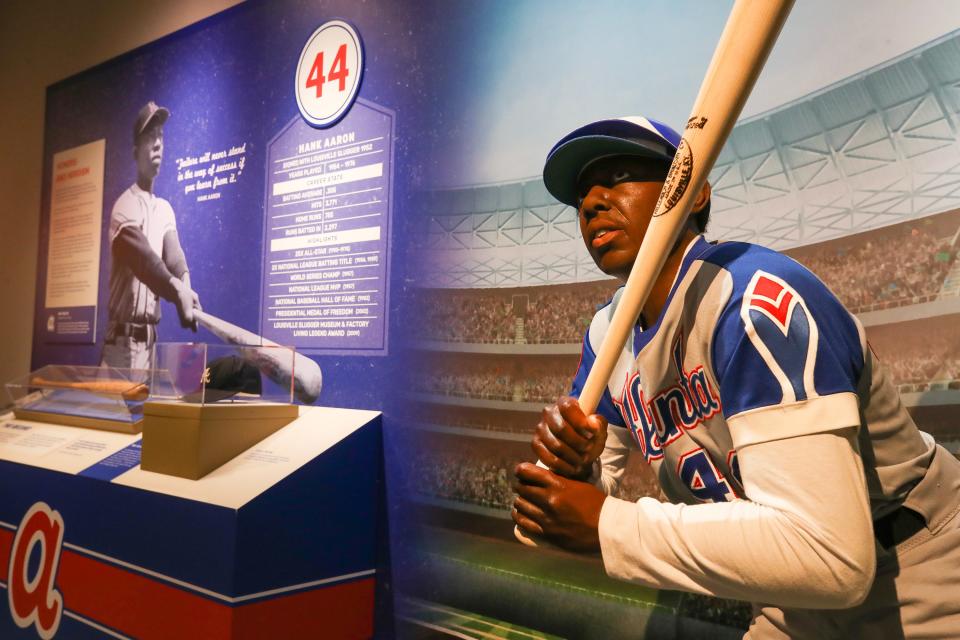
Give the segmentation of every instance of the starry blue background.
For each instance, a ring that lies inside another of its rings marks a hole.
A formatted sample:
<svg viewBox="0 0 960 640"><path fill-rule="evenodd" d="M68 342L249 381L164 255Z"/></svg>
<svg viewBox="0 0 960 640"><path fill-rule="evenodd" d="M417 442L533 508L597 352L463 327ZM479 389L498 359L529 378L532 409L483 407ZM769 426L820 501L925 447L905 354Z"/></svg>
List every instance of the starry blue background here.
<svg viewBox="0 0 960 640"><path fill-rule="evenodd" d="M304 42L321 23L338 17L355 25L364 41L365 69L359 96L397 112L393 217L399 219L409 199L411 180L421 162L414 118L423 123L423 70L417 45L422 24L407 3L317 2L278 0L241 5L47 88L42 215L32 366L37 368L46 364L98 364L105 329L110 261L107 228L113 202L136 178L132 152L132 124L140 107L151 99L172 112L165 128L164 160L154 191L171 202L194 286L206 311L259 333L266 143L298 113L294 92L294 71ZM105 137L106 142L99 302L96 345L47 344L41 340L47 255L51 166L53 153ZM391 264L390 357L317 357L325 377L321 404L382 410L392 400L389 393L400 356L398 307L403 301L392 293L403 290L405 237L412 225L395 224ZM177 159L246 144L246 164L236 184L221 188L221 199L196 203L196 194L183 194L184 183L177 183ZM175 308L163 300L159 334L162 341L219 341L203 330L196 334L180 328Z"/></svg>

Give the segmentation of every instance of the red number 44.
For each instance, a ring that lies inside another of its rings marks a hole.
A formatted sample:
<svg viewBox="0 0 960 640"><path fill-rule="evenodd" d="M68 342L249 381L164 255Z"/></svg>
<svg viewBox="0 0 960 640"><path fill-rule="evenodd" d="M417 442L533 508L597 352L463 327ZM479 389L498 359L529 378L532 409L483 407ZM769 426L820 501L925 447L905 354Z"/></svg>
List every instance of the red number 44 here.
<svg viewBox="0 0 960 640"><path fill-rule="evenodd" d="M341 92L345 90L346 82L349 72L346 64L347 44L342 44L338 49L333 61L325 77L323 71L323 64L324 52L320 51L316 56L305 84L305 88L316 87L316 98L322 97L323 85L328 81L339 81L338 90Z"/></svg>

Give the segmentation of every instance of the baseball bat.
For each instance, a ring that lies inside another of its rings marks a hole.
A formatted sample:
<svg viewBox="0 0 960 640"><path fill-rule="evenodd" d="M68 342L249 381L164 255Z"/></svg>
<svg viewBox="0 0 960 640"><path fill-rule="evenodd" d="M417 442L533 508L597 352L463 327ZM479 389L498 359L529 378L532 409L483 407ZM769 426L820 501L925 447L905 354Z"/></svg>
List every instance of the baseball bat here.
<svg viewBox="0 0 960 640"><path fill-rule="evenodd" d="M278 347L283 346L203 311L194 309L193 313L199 324L225 342L241 347L240 352L244 360L257 367L266 376L283 387L292 383L295 397L303 403L312 404L319 396L322 384L322 374L318 364L295 350L292 367L288 357L281 356L281 350L263 349L258 347ZM242 347L252 347L247 350Z"/></svg>
<svg viewBox="0 0 960 640"><path fill-rule="evenodd" d="M145 400L149 394L149 389L146 384L120 379L106 379L87 381L64 381L47 379L40 376L34 376L29 383L33 386L83 390L93 393L111 395L121 395L124 400L135 401Z"/></svg>
<svg viewBox="0 0 960 640"><path fill-rule="evenodd" d="M744 105L793 4L793 0L736 0L706 73L654 211L652 219L643 239L620 300L579 399L582 410L588 415L595 412L617 361L670 251L677 240L695 201ZM515 537L531 547L540 544L532 535L515 526Z"/></svg>

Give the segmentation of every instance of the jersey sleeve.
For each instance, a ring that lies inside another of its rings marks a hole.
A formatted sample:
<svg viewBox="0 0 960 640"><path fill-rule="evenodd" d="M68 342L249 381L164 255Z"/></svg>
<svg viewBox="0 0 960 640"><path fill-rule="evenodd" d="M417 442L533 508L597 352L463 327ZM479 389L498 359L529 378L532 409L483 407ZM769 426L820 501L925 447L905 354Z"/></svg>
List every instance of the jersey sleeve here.
<svg viewBox="0 0 960 640"><path fill-rule="evenodd" d="M579 399L589 374L596 360L595 350L591 343L591 335L594 331L593 327L597 324L595 320L586 333L583 341L581 357L571 388L570 396ZM623 427L623 419L613 401L609 388L606 388L597 408L596 413L604 417L610 425ZM606 313L606 309L601 309L598 314Z"/></svg>
<svg viewBox="0 0 960 640"><path fill-rule="evenodd" d="M864 364L864 341L858 323L820 280L798 263L777 253L757 248L746 252L725 266L732 279L732 292L713 333L712 359L720 390L721 402L735 447L860 425L857 389Z"/></svg>
<svg viewBox="0 0 960 640"><path fill-rule="evenodd" d="M111 212L109 226L110 242L114 241L124 228L133 228L139 231L143 229L145 212L138 198L127 189L116 201Z"/></svg>
<svg viewBox="0 0 960 640"><path fill-rule="evenodd" d="M160 257L151 248L146 238L140 230L132 226L128 226L121 229L113 243L113 255L118 262L128 267L140 281L144 283L150 290L165 299L172 301L176 299L177 293L170 281L172 275Z"/></svg>

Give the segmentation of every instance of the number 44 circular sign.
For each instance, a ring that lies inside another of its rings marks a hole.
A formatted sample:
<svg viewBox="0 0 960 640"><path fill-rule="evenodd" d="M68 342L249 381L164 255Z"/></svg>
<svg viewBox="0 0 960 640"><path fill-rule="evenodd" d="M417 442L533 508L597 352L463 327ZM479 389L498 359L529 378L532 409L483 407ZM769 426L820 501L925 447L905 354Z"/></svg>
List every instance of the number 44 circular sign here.
<svg viewBox="0 0 960 640"><path fill-rule="evenodd" d="M335 123L349 110L357 95L363 70L363 47L358 33L352 26L342 20L332 20L319 27L308 39L301 53L296 74L296 98L301 115L311 124L318 127L328 127Z"/></svg>

